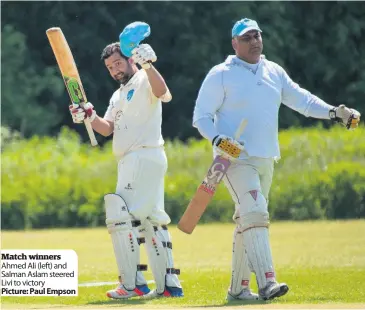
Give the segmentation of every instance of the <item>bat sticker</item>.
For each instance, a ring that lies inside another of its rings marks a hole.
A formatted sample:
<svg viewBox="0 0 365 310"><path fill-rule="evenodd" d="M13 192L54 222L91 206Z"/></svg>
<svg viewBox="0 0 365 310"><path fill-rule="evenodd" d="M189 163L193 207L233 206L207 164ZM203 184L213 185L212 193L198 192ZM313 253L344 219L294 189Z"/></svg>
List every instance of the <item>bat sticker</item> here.
<svg viewBox="0 0 365 310"><path fill-rule="evenodd" d="M85 102L85 99L81 90L81 88L79 82L74 78L64 76L65 80L67 88L67 89L69 92L71 99L72 97L72 102L76 103L77 104L81 102Z"/></svg>
<svg viewBox="0 0 365 310"><path fill-rule="evenodd" d="M221 157L217 157L214 161L212 165L209 169L207 174L199 188L200 189L204 191L213 196L216 190L217 186L221 181L224 176L230 165L230 163L228 160Z"/></svg>

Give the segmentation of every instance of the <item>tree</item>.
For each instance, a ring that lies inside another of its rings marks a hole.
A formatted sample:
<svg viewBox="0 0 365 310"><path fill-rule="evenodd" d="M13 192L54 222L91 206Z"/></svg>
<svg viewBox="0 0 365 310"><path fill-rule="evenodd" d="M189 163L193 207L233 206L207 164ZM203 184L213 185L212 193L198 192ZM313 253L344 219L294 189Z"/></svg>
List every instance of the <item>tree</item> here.
<svg viewBox="0 0 365 310"><path fill-rule="evenodd" d="M51 135L58 132L59 125L66 125L78 130L86 142L87 136L83 126L73 126L66 104L70 102L61 80L55 59L45 34L47 28L57 26L61 27L69 43L79 70L88 99L93 103L99 115L103 115L113 92L118 86L110 77L99 57L102 50L108 43L116 41L124 26L136 20L149 22L152 32L145 42L152 45L158 57L157 68L163 75L173 95L172 103L163 106L163 133L166 138L177 138L185 140L191 137L201 137L191 123L194 105L200 85L211 67L223 61L229 54L233 54L230 32L234 22L243 17L255 18L263 30L264 50L266 57L282 66L296 82L332 105L345 104L358 110L364 115L365 58L360 56L365 47L365 6L360 2L211 2L184 2L178 1L146 2L67 2L63 1L49 2L2 2L2 21L9 29L3 28L3 76L7 78L2 90L6 92L6 100L3 104L3 112L8 120L6 124L19 129L24 128L27 135L43 132ZM305 117L283 106L280 111L279 124L280 128L295 126L311 126L320 121L325 126L331 126L331 122L324 122ZM57 120L52 120L54 126L47 121L48 127L42 128L44 121L42 114L47 106L57 112ZM23 110L32 113L32 118L23 116ZM14 51L14 44L21 46L20 51ZM9 103L17 102L18 110ZM27 12L26 19L18 12ZM34 107L34 111L29 111L29 106ZM40 90L40 85L48 85Z"/></svg>
<svg viewBox="0 0 365 310"><path fill-rule="evenodd" d="M1 94L2 110L2 124L11 128L19 131L21 135L26 136L37 134L47 134L53 127L58 125L62 122L62 118L56 113L56 100L63 90L62 80L56 77L57 72L54 68L50 67L40 72L35 67L28 52L25 35L20 32L14 30L14 27L10 25L5 25L2 34L2 52L1 56L2 66L2 90Z"/></svg>

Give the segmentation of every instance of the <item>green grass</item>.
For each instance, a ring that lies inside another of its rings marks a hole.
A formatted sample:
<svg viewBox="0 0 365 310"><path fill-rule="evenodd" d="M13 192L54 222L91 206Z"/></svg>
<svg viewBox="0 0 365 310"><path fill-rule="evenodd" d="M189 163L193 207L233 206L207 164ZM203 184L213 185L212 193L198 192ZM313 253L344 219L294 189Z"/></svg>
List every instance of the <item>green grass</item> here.
<svg viewBox="0 0 365 310"><path fill-rule="evenodd" d="M365 307L365 220L354 221L276 222L271 225L271 243L278 280L287 283L291 289L287 295L270 303L270 307L276 307L285 304L294 304L328 306ZM18 309L25 307L56 307L61 305L84 306L88 308L108 307L155 308L159 305L171 308L201 306L238 306L240 303L227 304L225 297L230 279L231 247L233 224L206 224L198 227L192 235L185 235L171 225L170 230L173 238L176 267L181 269L181 278L185 293L185 298L144 301L137 300L124 302L108 300L104 292L114 286L88 287L79 287L79 297L2 297L3 307ZM79 283L111 281L116 280L116 268L110 238L105 228L93 229L63 229L11 232L2 232L2 249L75 249L79 258ZM147 262L143 248L142 250L142 262ZM152 279L151 272L146 272L147 280ZM252 280L252 288L256 290L256 283Z"/></svg>

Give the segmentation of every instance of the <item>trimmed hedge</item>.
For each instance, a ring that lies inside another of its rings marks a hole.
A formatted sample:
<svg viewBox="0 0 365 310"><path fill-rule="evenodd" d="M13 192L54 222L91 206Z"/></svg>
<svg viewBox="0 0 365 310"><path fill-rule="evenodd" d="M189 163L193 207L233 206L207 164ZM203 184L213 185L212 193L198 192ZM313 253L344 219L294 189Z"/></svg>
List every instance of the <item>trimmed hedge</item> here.
<svg viewBox="0 0 365 310"><path fill-rule="evenodd" d="M81 144L78 135L64 127L57 138L44 137L40 138L36 136L29 140L23 140L18 137L3 139L2 162L2 217L1 221L3 229L13 229L104 225L103 194L115 191L117 164L111 152L111 141L102 148L92 148L87 144ZM269 206L272 220L287 220L360 218L365 216L365 130L361 127L354 131L348 131L336 126L329 130L319 128L286 130L280 133L282 158L276 165ZM176 141L167 141L166 147L169 163L165 186L165 206L173 222L177 223L212 161L211 146L206 140L191 140L186 144ZM201 221L231 221L234 205L226 189L221 185Z"/></svg>

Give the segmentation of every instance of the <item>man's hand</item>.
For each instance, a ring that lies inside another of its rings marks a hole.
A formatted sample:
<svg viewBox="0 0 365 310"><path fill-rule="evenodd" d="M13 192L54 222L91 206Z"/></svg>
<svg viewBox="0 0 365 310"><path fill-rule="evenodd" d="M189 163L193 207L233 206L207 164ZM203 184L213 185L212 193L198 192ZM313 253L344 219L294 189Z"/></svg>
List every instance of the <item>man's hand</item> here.
<svg viewBox="0 0 365 310"><path fill-rule="evenodd" d="M331 120L333 120L339 122L346 126L346 128L350 130L355 128L358 127L358 122L359 124L361 114L357 111L353 109L348 108L344 105L341 105L329 111Z"/></svg>
<svg viewBox="0 0 365 310"><path fill-rule="evenodd" d="M73 104L69 106L70 112L72 116L74 124L75 123L83 123L84 120L87 116L89 118L91 123L95 118L96 116L96 112L93 108L95 107L89 102L86 102L83 109L79 104Z"/></svg>
<svg viewBox="0 0 365 310"><path fill-rule="evenodd" d="M131 57L135 63L139 64L143 69L147 69L151 67L150 63L154 62L158 59L155 53L149 44L141 44L132 51L132 57Z"/></svg>
<svg viewBox="0 0 365 310"><path fill-rule="evenodd" d="M222 156L231 160L238 158L241 152L244 148L242 144L235 140L227 136L223 135L218 135L213 139L212 143L214 151L218 154Z"/></svg>

